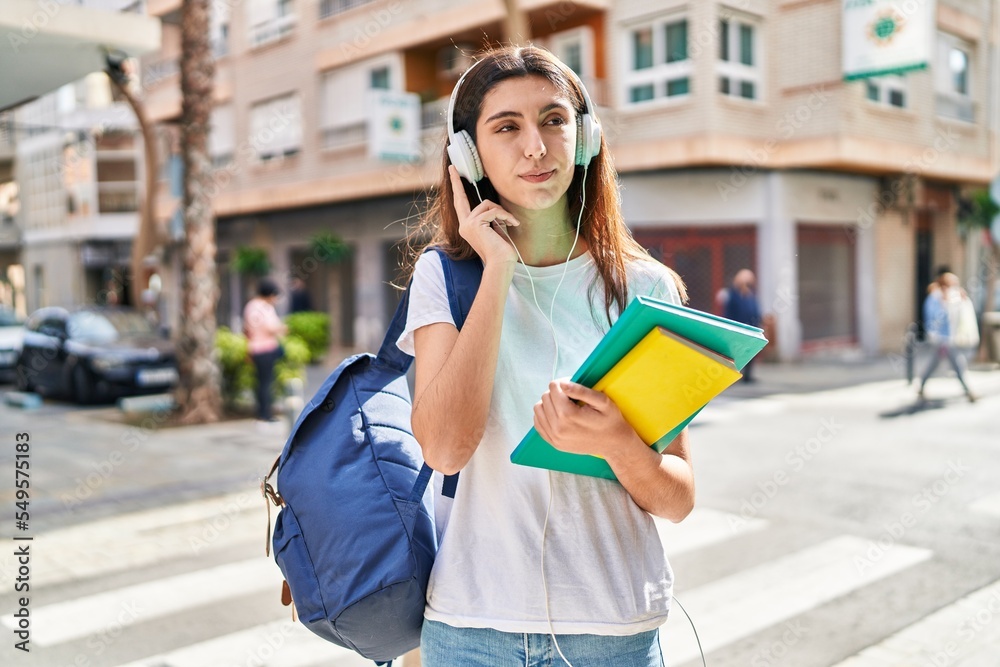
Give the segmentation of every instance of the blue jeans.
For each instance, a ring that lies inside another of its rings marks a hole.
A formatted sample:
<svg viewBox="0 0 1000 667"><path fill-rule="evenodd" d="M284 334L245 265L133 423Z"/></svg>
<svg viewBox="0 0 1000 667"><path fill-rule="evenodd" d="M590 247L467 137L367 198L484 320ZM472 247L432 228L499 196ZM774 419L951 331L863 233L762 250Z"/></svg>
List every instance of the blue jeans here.
<svg viewBox="0 0 1000 667"><path fill-rule="evenodd" d="M421 640L421 664L425 667L568 667L557 651L550 635L500 632L492 629L468 628L456 628L439 622L424 620ZM658 639L658 629L629 636L577 635L555 635L560 649L573 667L663 667L664 663Z"/></svg>

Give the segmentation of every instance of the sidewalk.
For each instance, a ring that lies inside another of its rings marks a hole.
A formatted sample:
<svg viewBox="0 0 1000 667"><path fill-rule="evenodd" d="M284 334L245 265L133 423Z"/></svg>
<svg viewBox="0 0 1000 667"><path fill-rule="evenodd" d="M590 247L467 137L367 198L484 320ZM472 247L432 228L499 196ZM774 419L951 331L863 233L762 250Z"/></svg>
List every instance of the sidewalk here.
<svg viewBox="0 0 1000 667"><path fill-rule="evenodd" d="M248 492L248 502L264 504L258 495L259 481L286 443L289 425L286 421L263 425L250 419L229 421L210 425L164 428L125 425L115 417L116 406L66 411L63 406L46 402L40 409L27 411L0 404L0 422L31 431L37 460L32 462L38 488L47 488L47 497L38 497L34 505L40 525L55 526L113 514L235 492ZM871 360L817 360L797 363L759 364L755 369L756 383L738 382L719 398L719 408L773 395L798 395L874 383L883 385L878 395L892 399L893 409L917 411L916 384L907 386L903 367L889 357ZM1000 370L973 366L969 381L978 396L988 400L1000 395ZM934 404L963 400L959 385L943 366L929 388ZM339 360L327 365L308 367L304 400L310 400ZM917 361L917 369L924 368L924 358Z"/></svg>
<svg viewBox="0 0 1000 667"><path fill-rule="evenodd" d="M899 354L874 358L818 358L797 362L756 363L754 367L755 383L739 382L725 391L724 396L728 399L741 399L756 398L777 394L793 394L817 392L871 383L898 380L902 386L906 386L906 374L905 363ZM305 394L306 402L315 394L340 360L333 360L327 364L308 367ZM969 368L972 373L970 381L976 391L974 379L979 373L995 374L1000 378L1000 365L993 363L970 363ZM915 365L916 376L912 385L914 396L919 385L919 375L928 362L929 350L919 349ZM955 378L947 363L941 363L933 377L939 379L928 386L938 385L941 379Z"/></svg>

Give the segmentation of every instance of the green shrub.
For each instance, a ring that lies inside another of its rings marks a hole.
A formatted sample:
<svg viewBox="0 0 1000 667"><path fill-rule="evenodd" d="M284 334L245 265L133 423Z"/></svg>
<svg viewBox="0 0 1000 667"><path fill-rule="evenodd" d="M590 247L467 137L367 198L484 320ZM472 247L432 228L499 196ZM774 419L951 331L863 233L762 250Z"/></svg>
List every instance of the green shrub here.
<svg viewBox="0 0 1000 667"><path fill-rule="evenodd" d="M338 236L327 232L323 232L312 236L309 241L310 249L311 253L322 262L333 265L338 264L351 256L351 247Z"/></svg>
<svg viewBox="0 0 1000 667"><path fill-rule="evenodd" d="M270 263L266 249L252 247L240 246L236 250L231 263L233 268L239 275L260 276L265 276L270 270Z"/></svg>
<svg viewBox="0 0 1000 667"><path fill-rule="evenodd" d="M241 334L234 333L228 327L218 327L216 334L215 347L222 377L222 396L226 405L232 407L238 405L242 397L248 392L252 392L256 385L255 370L248 354L248 346L246 337Z"/></svg>
<svg viewBox="0 0 1000 667"><path fill-rule="evenodd" d="M285 388L288 381L297 378L305 383L305 367L310 358L310 351L308 345L300 336L289 335L281 340L285 355L275 366L275 380L272 391L275 396L280 398L285 395Z"/></svg>
<svg viewBox="0 0 1000 667"><path fill-rule="evenodd" d="M257 385L256 371L248 352L247 338L243 335L234 333L226 327L218 327L215 346L222 377L222 393L225 404L231 409L248 410L253 408L254 395ZM289 335L281 340L286 355L275 366L275 378L272 388L272 394L277 399L284 397L286 383L293 378L297 378L305 382L305 366L308 362L310 355L308 346L300 337Z"/></svg>
<svg viewBox="0 0 1000 667"><path fill-rule="evenodd" d="M289 331L289 335L298 337L307 344L309 356L307 363L314 363L320 360L326 353L329 345L330 335L330 318L326 313L316 312L300 312L287 315L285 319Z"/></svg>

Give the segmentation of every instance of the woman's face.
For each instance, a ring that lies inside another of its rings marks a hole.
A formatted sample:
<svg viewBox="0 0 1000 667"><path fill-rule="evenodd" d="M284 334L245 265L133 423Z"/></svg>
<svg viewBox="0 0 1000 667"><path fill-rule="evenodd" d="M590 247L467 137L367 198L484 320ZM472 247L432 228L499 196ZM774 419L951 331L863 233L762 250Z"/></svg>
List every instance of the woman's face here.
<svg viewBox="0 0 1000 667"><path fill-rule="evenodd" d="M576 135L576 114L569 100L549 81L542 76L533 75L504 80L489 91L483 101L482 110L476 125L476 145L486 174L502 199L501 205L511 204L525 209L544 210L558 204L566 194L574 176Z"/></svg>

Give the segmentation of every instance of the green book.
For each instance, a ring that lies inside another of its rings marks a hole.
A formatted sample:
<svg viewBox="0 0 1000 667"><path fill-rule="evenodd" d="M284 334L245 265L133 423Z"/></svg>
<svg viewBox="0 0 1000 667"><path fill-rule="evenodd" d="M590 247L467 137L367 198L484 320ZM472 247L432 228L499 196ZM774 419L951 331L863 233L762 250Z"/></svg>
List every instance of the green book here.
<svg viewBox="0 0 1000 667"><path fill-rule="evenodd" d="M674 305L651 297L639 296L633 300L572 377L572 381L591 388L630 351L657 326L733 360L736 370L741 370L768 342L761 329L694 309ZM509 459L516 464L615 480L615 475L605 460L597 457L563 452L553 447L532 428L513 451ZM686 419L652 445L659 452L663 451L705 406L701 406L694 410Z"/></svg>

